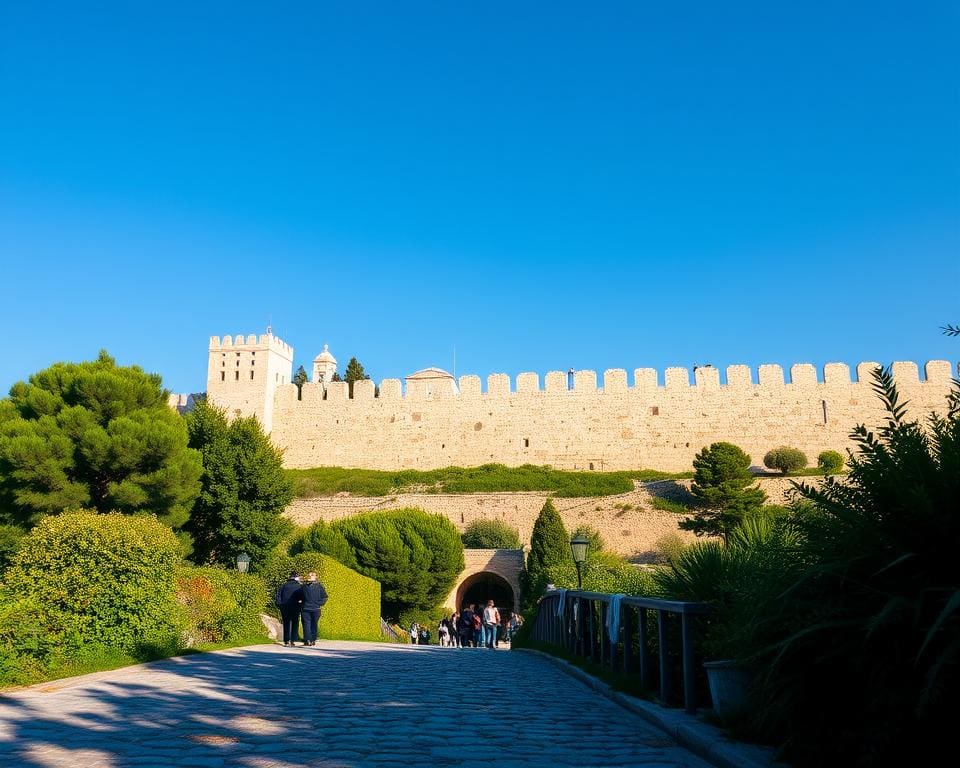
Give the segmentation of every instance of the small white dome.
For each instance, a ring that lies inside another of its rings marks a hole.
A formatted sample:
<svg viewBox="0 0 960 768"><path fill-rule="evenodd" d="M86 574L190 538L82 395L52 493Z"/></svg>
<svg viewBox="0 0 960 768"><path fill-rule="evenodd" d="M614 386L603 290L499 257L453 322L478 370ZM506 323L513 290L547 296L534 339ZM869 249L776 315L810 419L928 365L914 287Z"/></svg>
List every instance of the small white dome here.
<svg viewBox="0 0 960 768"><path fill-rule="evenodd" d="M327 344L324 344L323 351L314 358L314 362L327 363L327 362L336 364L336 360L333 355L329 352Z"/></svg>

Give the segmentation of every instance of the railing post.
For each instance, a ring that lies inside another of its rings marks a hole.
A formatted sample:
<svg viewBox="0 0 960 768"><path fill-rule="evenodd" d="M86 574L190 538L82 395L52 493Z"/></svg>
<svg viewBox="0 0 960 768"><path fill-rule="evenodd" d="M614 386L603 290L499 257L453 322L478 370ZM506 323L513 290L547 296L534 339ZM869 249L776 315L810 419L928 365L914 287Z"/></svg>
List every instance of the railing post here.
<svg viewBox="0 0 960 768"><path fill-rule="evenodd" d="M623 605L621 612L621 619L623 643L623 670L625 674L629 674L631 670L633 650L632 647L632 625L633 609L627 605Z"/></svg>
<svg viewBox="0 0 960 768"><path fill-rule="evenodd" d="M667 611L659 608L657 612L658 618L658 632L660 679L660 695L661 703L665 706L669 706L670 698L672 691L672 684L670 670L668 647Z"/></svg>
<svg viewBox="0 0 960 768"><path fill-rule="evenodd" d="M598 601L599 625L599 662L602 667L605 662L609 643L609 639L606 632L606 620L609 610L609 606L606 602Z"/></svg>
<svg viewBox="0 0 960 768"><path fill-rule="evenodd" d="M644 690L649 691L651 687L650 682L651 670L647 621L647 608L640 608L638 612L638 645L641 685Z"/></svg>
<svg viewBox="0 0 960 768"><path fill-rule="evenodd" d="M691 620L687 613L681 613L682 661L684 697L685 712L695 715L696 709L696 700L693 643Z"/></svg>

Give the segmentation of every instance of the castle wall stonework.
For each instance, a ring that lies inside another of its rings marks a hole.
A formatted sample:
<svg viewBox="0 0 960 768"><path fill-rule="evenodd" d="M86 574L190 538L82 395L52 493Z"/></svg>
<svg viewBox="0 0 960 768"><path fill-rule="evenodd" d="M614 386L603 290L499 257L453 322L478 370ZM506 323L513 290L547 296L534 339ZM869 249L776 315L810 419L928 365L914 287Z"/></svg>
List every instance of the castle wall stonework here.
<svg viewBox="0 0 960 768"><path fill-rule="evenodd" d="M577 371L569 390L567 373L521 373L514 382L505 373L488 376L485 392L478 376L461 376L456 390L406 395L399 379L383 380L376 398L372 382L358 382L351 400L343 383L306 383L300 396L291 381L293 349L270 335L232 340L211 338L207 398L233 415L257 415L284 454L285 467L339 466L388 470L407 468L428 469L450 466L545 464L561 469L608 470L649 468L670 471L689 470L696 453L711 442L730 441L746 450L758 466L767 450L785 444L802 449L813 462L820 451L850 448L849 433L858 422L875 428L885 416L873 389L871 373L877 363L860 363L854 381L846 364L827 364L819 381L814 365L793 365L787 378L779 365L762 365L755 373L745 366L729 366L722 384L718 368L696 368L692 384L687 368L667 368L662 381L654 369L636 369L631 387L626 370ZM923 381L915 363L893 363L893 372L911 417L921 418L931 411L943 412L956 366L948 361L927 362Z"/></svg>

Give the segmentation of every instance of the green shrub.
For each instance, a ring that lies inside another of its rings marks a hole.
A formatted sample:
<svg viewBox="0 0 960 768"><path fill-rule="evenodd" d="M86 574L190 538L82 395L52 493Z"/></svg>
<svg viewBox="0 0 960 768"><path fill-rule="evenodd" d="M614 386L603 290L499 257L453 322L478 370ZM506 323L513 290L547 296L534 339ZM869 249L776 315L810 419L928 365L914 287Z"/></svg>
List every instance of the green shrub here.
<svg viewBox="0 0 960 768"><path fill-rule="evenodd" d="M446 598L464 567L463 547L458 531L445 516L411 508L365 513L336 521L332 527L342 533L352 550L358 572L379 582L382 586L383 615L393 617L410 608L433 609Z"/></svg>
<svg viewBox="0 0 960 768"><path fill-rule="evenodd" d="M85 512L73 512L44 518L24 539L5 578L13 600L32 600L42 605L67 636L76 638L77 645L99 643L127 652L150 653L153 648L167 647L179 637L181 628L174 598L174 572L182 557L180 545L173 532L153 517Z"/></svg>
<svg viewBox="0 0 960 768"><path fill-rule="evenodd" d="M688 514L692 510L690 506L682 502L667 498L656 496L651 497L651 505L654 509L683 514Z"/></svg>
<svg viewBox="0 0 960 768"><path fill-rule="evenodd" d="M800 471L806 467L808 462L806 455L798 449L787 446L782 446L771 450L764 456L764 464L767 468L781 471L784 475Z"/></svg>
<svg viewBox="0 0 960 768"><path fill-rule="evenodd" d="M278 554L270 558L261 572L271 596L275 593L277 587L284 582L292 571L297 571L304 579L310 571L315 571L330 597L320 613L319 636L325 639L340 639L377 641L381 639L380 617L381 591L380 584L341 564L329 556L314 552L306 552L293 556Z"/></svg>
<svg viewBox="0 0 960 768"><path fill-rule="evenodd" d="M0 524L0 577L10 564L20 545L26 533L23 529L16 525Z"/></svg>
<svg viewBox="0 0 960 768"><path fill-rule="evenodd" d="M571 539L576 538L585 538L588 542L587 555L588 559L597 557L606 551L606 544L600 532L595 527L584 524L580 524L573 533Z"/></svg>
<svg viewBox="0 0 960 768"><path fill-rule="evenodd" d="M265 640L267 636L259 615L267 609L268 597L265 582L256 576L212 567L198 567L184 566L178 570L176 577L176 598L185 616L185 632L190 645L230 643L241 641Z"/></svg>
<svg viewBox="0 0 960 768"><path fill-rule="evenodd" d="M649 596L655 593L654 583L649 572L614 556L596 560L588 560L582 568L583 590L613 594L617 593L634 596ZM577 575L575 566L572 562L552 566L546 569L547 580L558 588L577 589Z"/></svg>
<svg viewBox="0 0 960 768"><path fill-rule="evenodd" d="M658 561L669 565L674 563L689 545L682 536L676 533L671 533L663 536L656 540L654 544Z"/></svg>
<svg viewBox="0 0 960 768"><path fill-rule="evenodd" d="M828 451L821 452L818 456L818 468L825 474L837 474L842 470L845 462L844 456L840 453L836 451Z"/></svg>
<svg viewBox="0 0 960 768"><path fill-rule="evenodd" d="M504 521L483 519L474 521L467 526L461 537L463 544L465 548L491 549L518 549L522 547L518 530Z"/></svg>
<svg viewBox="0 0 960 768"><path fill-rule="evenodd" d="M0 686L28 684L42 679L47 667L65 651L63 629L55 622L47 608L32 597L12 597L6 589L0 589Z"/></svg>
<svg viewBox="0 0 960 768"><path fill-rule="evenodd" d="M307 528L299 531L293 535L289 545L289 554L294 555L306 552L317 552L328 555L344 565L353 568L357 565L352 549L341 531L337 528L323 520L319 520Z"/></svg>

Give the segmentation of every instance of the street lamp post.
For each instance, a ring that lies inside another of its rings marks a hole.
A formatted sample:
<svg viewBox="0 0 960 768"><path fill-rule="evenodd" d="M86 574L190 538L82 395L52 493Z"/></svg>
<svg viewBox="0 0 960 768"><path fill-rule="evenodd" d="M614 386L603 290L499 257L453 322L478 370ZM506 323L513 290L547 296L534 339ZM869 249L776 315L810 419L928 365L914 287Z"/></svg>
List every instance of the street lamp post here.
<svg viewBox="0 0 960 768"><path fill-rule="evenodd" d="M580 535L573 539L570 543L573 559L577 570L578 582L578 590L582 590L582 568L586 560L589 541L584 536Z"/></svg>
<svg viewBox="0 0 960 768"><path fill-rule="evenodd" d="M250 557L245 551L237 556L236 561L237 570L242 573L246 573L248 570L251 561Z"/></svg>

